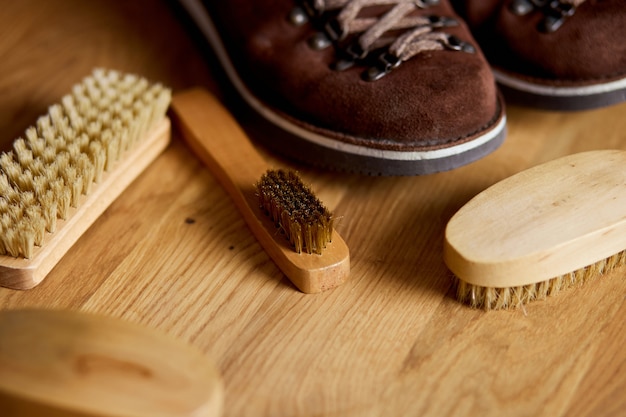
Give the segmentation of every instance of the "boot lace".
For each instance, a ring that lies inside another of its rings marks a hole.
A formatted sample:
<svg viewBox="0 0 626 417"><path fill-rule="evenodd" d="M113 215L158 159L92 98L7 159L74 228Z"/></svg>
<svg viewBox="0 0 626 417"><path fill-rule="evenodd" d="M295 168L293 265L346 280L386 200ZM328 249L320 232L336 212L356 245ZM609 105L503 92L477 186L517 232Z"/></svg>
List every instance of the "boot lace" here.
<svg viewBox="0 0 626 417"><path fill-rule="evenodd" d="M333 67L337 71L345 70L359 63L370 67L363 73L363 78L369 81L378 80L403 63L425 51L448 50L475 53L474 46L446 32L444 28L459 25L455 19L443 16L426 16L414 13L439 3L438 0L299 0L289 17L292 23L298 26L310 21L318 31L309 41L310 47L320 50L335 45L338 55ZM367 14L375 7L382 7L382 14Z"/></svg>
<svg viewBox="0 0 626 417"><path fill-rule="evenodd" d="M538 30L545 33L550 33L554 32L560 28L568 17L572 16L575 12L576 8L586 0L515 0L510 4L510 8L513 13L520 16L526 15L534 11L538 10L542 12L544 17L538 25Z"/></svg>

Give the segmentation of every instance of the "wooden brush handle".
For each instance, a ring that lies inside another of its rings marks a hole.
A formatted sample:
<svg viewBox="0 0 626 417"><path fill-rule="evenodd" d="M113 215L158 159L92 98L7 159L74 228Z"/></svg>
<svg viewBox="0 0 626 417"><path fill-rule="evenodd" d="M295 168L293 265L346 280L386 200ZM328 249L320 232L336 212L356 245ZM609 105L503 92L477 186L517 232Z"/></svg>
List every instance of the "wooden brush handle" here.
<svg viewBox="0 0 626 417"><path fill-rule="evenodd" d="M255 149L233 117L210 93L201 89L194 89L174 95L172 102L172 108L184 138L191 148L216 177L229 194L258 240L273 260L296 286L305 293L315 293L335 287L343 283L349 274L349 248L335 230L331 241L321 255L313 254L298 254L289 246L289 242L279 233L271 220L260 210L255 193L255 185L269 167Z"/></svg>
<svg viewBox="0 0 626 417"><path fill-rule="evenodd" d="M96 315L56 310L9 310L0 312L0 414L4 417L28 417L35 416L58 417L181 417L220 416L223 408L223 388L220 376L206 356L192 347L150 329L123 321Z"/></svg>

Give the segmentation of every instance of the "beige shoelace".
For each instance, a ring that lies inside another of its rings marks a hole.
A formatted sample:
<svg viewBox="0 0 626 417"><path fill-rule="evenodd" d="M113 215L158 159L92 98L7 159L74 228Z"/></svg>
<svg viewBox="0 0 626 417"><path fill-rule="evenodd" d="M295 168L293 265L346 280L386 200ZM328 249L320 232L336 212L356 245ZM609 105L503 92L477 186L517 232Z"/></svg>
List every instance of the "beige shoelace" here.
<svg viewBox="0 0 626 417"><path fill-rule="evenodd" d="M332 14L333 18L325 22L322 31L312 41L313 48L321 49L333 43L343 52L335 66L339 71L348 68L358 61L363 61L373 51L384 51L375 63L365 74L365 78L369 80L379 79L397 66L423 52L448 49L469 52L474 52L474 47L439 29L459 24L453 19L446 17L415 15L416 10L424 9L437 2L432 0L310 0L300 2L313 20ZM361 14L363 10L377 6L384 6L388 9L380 16L371 17ZM356 40L346 45L340 46L340 42L352 36Z"/></svg>

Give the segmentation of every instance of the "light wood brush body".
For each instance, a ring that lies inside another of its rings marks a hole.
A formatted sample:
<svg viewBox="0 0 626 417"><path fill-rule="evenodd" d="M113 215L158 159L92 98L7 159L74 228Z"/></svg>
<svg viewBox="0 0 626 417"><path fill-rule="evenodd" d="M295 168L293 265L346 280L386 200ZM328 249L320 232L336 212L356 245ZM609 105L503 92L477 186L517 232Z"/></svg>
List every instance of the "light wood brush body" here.
<svg viewBox="0 0 626 417"><path fill-rule="evenodd" d="M520 306L535 299L540 299L626 264L626 151L615 150L585 152L564 157L521 172L494 185L473 198L451 218L446 228L444 256L447 265L458 279L457 297L476 307L495 309Z"/></svg>
<svg viewBox="0 0 626 417"><path fill-rule="evenodd" d="M16 140L11 151L3 153L0 160L0 286L18 289L29 289L39 284L84 232L131 182L163 151L170 141L170 122L165 116L171 94L169 90L157 84L150 85L145 79L132 75L98 69L78 84L57 104L51 106L48 114L39 118L36 125L26 130L25 137Z"/></svg>
<svg viewBox="0 0 626 417"><path fill-rule="evenodd" d="M333 229L330 241L320 254L312 253L297 253L286 238L281 235L272 220L264 213L260 206L255 186L267 171L269 167L254 148L234 119L218 101L209 93L201 89L195 89L173 95L172 106L184 137L189 145L216 177L231 197L250 228L268 254L294 284L304 293L316 293L338 286L346 280L349 274L349 249L337 232Z"/></svg>
<svg viewBox="0 0 626 417"><path fill-rule="evenodd" d="M210 359L193 347L154 330L121 320L99 315L59 310L26 309L0 311L0 415L7 417L214 417L221 415L223 404L223 385L220 375Z"/></svg>

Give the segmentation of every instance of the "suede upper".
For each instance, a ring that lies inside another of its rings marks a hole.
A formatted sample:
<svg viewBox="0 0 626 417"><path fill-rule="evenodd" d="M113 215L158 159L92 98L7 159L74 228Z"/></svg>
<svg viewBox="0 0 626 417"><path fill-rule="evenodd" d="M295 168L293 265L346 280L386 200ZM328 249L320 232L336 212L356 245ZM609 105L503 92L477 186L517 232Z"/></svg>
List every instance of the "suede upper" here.
<svg viewBox="0 0 626 417"><path fill-rule="evenodd" d="M511 0L453 0L454 4L472 29L489 61L495 67L513 73L518 77L553 85L579 85L592 84L602 81L623 78L626 74L626 2L622 0L587 0L578 7L573 15L564 19L562 26L553 32L545 33L536 28L544 16L539 10L520 16L512 12L510 8Z"/></svg>
<svg viewBox="0 0 626 417"><path fill-rule="evenodd" d="M294 0L204 0L205 4L240 77L253 95L287 119L308 129L347 143L392 150L439 148L469 140L495 123L502 113L494 80L486 60L461 19L458 26L444 29L476 47L475 53L447 50L426 52L417 55L377 81L365 81L361 75L368 67L357 65L341 72L331 68L337 57L337 51L332 47L322 50L311 49L307 41L317 32L311 23L298 27L287 19L295 4ZM452 8L445 0L440 5L422 10L423 15L455 16Z"/></svg>

